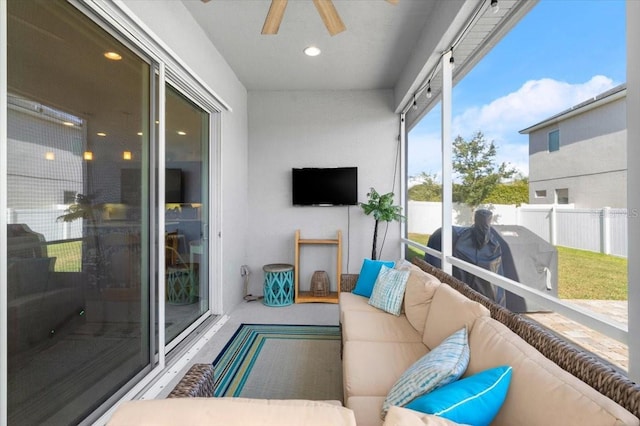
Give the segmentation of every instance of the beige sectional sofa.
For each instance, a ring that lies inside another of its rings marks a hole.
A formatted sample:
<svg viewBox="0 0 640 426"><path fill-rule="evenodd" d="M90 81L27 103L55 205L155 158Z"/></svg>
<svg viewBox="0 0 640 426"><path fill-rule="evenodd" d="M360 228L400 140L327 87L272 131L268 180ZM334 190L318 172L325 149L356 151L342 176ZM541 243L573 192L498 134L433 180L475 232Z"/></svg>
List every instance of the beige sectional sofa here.
<svg viewBox="0 0 640 426"><path fill-rule="evenodd" d="M488 308L466 297L456 290L414 265L404 263L400 267L410 269L401 316L396 316L370 306L366 297L343 291L340 296L340 314L343 342L344 405L354 411L358 426L382 425L381 413L382 405L393 385L407 368L438 345L448 336L463 327L467 327L470 360L463 378L496 366L507 365L512 367L512 376L506 399L492 425L639 425L639 419L623 407L556 365L506 326L492 317ZM403 424L412 424L409 419L419 424L437 421L429 416L423 416L420 421L416 412L405 410ZM386 420L389 425L391 411Z"/></svg>
<svg viewBox="0 0 640 426"><path fill-rule="evenodd" d="M351 293L358 275L343 275L340 309L343 343L344 407L339 401L259 400L240 398L212 398L214 387L214 372L211 364L194 364L166 400L131 401L121 405L110 420L109 426L198 424L217 425L273 424L278 425L318 425L451 426L456 424L447 419L392 405L382 421L381 410L387 394L404 371L422 356L431 352L448 336L465 326L468 332L469 362L462 379L496 366L507 365L513 368L505 401L491 425L640 425L640 387L625 376L602 363L586 352L547 332L520 315L509 312L450 276L418 259L414 259L415 265L401 265L410 271L399 317L370 306L367 298Z"/></svg>

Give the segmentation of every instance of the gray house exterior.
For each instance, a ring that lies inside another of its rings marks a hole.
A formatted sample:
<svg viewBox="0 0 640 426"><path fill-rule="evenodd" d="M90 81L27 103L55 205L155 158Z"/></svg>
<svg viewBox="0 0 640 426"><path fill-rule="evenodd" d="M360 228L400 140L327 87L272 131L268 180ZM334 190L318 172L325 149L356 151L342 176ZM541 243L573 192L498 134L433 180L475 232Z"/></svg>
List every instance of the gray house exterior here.
<svg viewBox="0 0 640 426"><path fill-rule="evenodd" d="M626 83L610 90L519 132L529 135L529 203L534 204L573 204L576 208L626 207L627 181L627 156Z"/></svg>

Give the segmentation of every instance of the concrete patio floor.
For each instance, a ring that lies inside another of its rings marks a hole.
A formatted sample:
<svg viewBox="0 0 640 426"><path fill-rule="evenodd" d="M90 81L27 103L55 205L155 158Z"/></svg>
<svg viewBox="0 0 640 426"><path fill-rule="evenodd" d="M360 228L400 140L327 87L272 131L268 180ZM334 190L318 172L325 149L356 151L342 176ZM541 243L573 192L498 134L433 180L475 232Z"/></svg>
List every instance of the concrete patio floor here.
<svg viewBox="0 0 640 426"><path fill-rule="evenodd" d="M594 353L624 371L628 372L628 346L616 340L590 329L556 313L529 313L525 315L568 339L587 350ZM628 301L598 300L565 300L599 314L610 317L614 320L624 324L628 324Z"/></svg>

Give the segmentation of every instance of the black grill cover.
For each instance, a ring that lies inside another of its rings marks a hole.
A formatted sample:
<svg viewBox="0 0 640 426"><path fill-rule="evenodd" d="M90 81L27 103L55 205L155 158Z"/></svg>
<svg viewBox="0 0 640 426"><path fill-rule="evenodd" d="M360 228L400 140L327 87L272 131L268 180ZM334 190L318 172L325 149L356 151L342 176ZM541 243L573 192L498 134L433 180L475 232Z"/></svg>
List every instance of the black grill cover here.
<svg viewBox="0 0 640 426"><path fill-rule="evenodd" d="M558 265L556 248L523 226L511 225L494 225L490 227L488 239L481 239L477 229L474 236L474 227L453 227L453 256L479 266L550 295L557 297L557 273ZM483 294L514 312L533 312L541 310L539 306L532 304L519 296L496 287L485 281L454 267L453 275ZM441 231L439 227L429 238L426 246L441 251ZM436 267L441 268L441 260L426 253L424 260ZM477 244L487 241L481 248Z"/></svg>

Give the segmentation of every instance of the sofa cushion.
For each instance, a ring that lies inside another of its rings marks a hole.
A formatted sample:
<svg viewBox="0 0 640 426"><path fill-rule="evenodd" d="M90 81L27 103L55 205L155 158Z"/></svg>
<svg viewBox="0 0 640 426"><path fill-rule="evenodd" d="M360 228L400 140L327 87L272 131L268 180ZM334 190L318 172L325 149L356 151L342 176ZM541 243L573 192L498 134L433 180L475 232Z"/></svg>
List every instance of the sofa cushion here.
<svg viewBox="0 0 640 426"><path fill-rule="evenodd" d="M156 426L169 425L199 425L226 426L254 424L267 425L356 425L353 412L337 403L305 400L278 400L235 398L171 398L167 399L127 401L118 407L108 423L109 426L150 425Z"/></svg>
<svg viewBox="0 0 640 426"><path fill-rule="evenodd" d="M379 415L385 397L349 397L345 402L345 406L351 409L354 413L355 419L358 426L457 426L458 424L446 419L427 414L421 413L401 407L390 407L384 422Z"/></svg>
<svg viewBox="0 0 640 426"><path fill-rule="evenodd" d="M428 352L428 350L423 343L374 342L360 341L346 341L343 347L343 372L344 394L345 399L351 396L379 396L386 397L393 385L406 369ZM381 415L378 410L377 416Z"/></svg>
<svg viewBox="0 0 640 426"><path fill-rule="evenodd" d="M382 266L384 265L390 268L393 268L395 264L393 261L387 261L364 259L353 293L365 297L370 297L376 280Z"/></svg>
<svg viewBox="0 0 640 426"><path fill-rule="evenodd" d="M447 419L428 414L418 412L407 408L394 406L390 408L385 419L383 426L455 426L460 424Z"/></svg>
<svg viewBox="0 0 640 426"><path fill-rule="evenodd" d="M412 265L406 287L404 301L404 311L407 319L411 324L421 335L423 334L427 316L437 287L441 285L440 281L435 277L423 271L414 265Z"/></svg>
<svg viewBox="0 0 640 426"><path fill-rule="evenodd" d="M432 349L439 345L443 340L459 329L466 327L468 331L472 330L473 324L476 318L483 316L489 316L489 310L479 303L469 299L448 285L442 283L436 290L426 319L423 340L427 347Z"/></svg>
<svg viewBox="0 0 640 426"><path fill-rule="evenodd" d="M368 298L351 293L345 292L341 292L339 296L340 322L343 323L344 312L351 311L360 311L382 313L379 309L372 306L368 304Z"/></svg>
<svg viewBox="0 0 640 426"><path fill-rule="evenodd" d="M380 416L381 408L385 398L384 396L354 396L349 398L345 398L345 406L352 410L354 414L357 426L383 426L383 421Z"/></svg>
<svg viewBox="0 0 640 426"><path fill-rule="evenodd" d="M380 270L368 303L373 306L396 316L400 316L407 281L410 271L396 270L383 265Z"/></svg>
<svg viewBox="0 0 640 426"><path fill-rule="evenodd" d="M433 414L460 423L478 426L488 426L494 419L504 402L508 391L512 368L508 366L502 366L483 371L451 383L419 397L407 404L406 408L429 414Z"/></svg>
<svg viewBox="0 0 640 426"><path fill-rule="evenodd" d="M422 343L422 336L413 328L404 315L396 316L385 313L377 309L377 312L357 311L347 311L343 313L342 334L344 342L357 340L364 341L393 342L409 342Z"/></svg>
<svg viewBox="0 0 640 426"><path fill-rule="evenodd" d="M404 406L417 397L454 381L458 379L465 371L469 362L469 348L467 340L467 328L462 328L446 338L443 342L413 364L401 375L390 391L383 405L382 412L383 417L392 405Z"/></svg>
<svg viewBox="0 0 640 426"><path fill-rule="evenodd" d="M9 260L8 265L8 274L9 298L11 299L22 296L26 296L36 294L42 294L50 289L49 275L54 269L56 258L43 257L41 258L14 258Z"/></svg>
<svg viewBox="0 0 640 426"><path fill-rule="evenodd" d="M513 367L511 382L505 402L492 424L497 426L518 424L535 425L541 424L578 425L639 425L639 419L608 398L564 370L544 356L501 323L491 318L479 318L468 336L471 356L466 375L470 375L498 365L509 365Z"/></svg>

